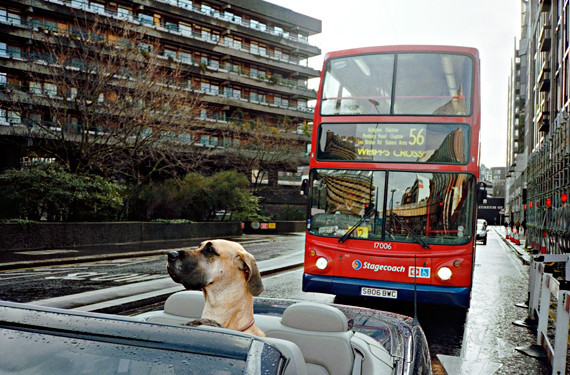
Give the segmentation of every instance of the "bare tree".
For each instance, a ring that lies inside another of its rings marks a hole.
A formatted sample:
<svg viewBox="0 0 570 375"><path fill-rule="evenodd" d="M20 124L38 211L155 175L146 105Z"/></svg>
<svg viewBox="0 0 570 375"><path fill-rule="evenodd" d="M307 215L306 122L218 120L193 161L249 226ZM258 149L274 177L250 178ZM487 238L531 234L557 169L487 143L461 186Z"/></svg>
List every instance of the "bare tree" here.
<svg viewBox="0 0 570 375"><path fill-rule="evenodd" d="M30 46L29 66L20 88L9 91L9 110L21 113L23 122L44 155L55 158L71 172L96 171L108 175L120 176L134 182L141 182L153 174L165 172L173 173L191 170L207 156L204 150L192 147L194 130L200 127L198 115L202 105L200 98L191 88L191 80L179 62L163 54L159 42L145 34L145 29L130 22L78 11L74 23L52 29L34 28L34 44Z"/></svg>
<svg viewBox="0 0 570 375"><path fill-rule="evenodd" d="M252 120L233 120L225 130L224 139L233 139L231 158L237 160L236 167L246 175L251 176L252 190L258 192L264 180L271 180L277 177L278 171L290 171L295 170L297 166L309 163L303 152L305 148L302 136L291 132L292 125L286 116L276 123L270 123L269 119L259 118Z"/></svg>

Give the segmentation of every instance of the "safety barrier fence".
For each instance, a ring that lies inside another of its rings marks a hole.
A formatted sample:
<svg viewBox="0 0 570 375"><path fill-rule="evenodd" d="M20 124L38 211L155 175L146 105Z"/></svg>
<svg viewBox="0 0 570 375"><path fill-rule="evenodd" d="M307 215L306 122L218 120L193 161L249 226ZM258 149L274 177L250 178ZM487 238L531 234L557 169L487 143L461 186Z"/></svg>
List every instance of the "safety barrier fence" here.
<svg viewBox="0 0 570 375"><path fill-rule="evenodd" d="M526 347L517 347L516 349L526 354L536 357L547 357L552 367L552 375L566 374L570 313L570 254L546 254L531 257L529 276L528 316L525 324L519 324L538 329L536 344ZM564 277L561 282L551 273L546 273L547 267L554 267L558 265L558 269L563 268ZM556 304L555 315L552 319L554 323L554 338L548 337L552 301Z"/></svg>
<svg viewBox="0 0 570 375"><path fill-rule="evenodd" d="M550 132L546 135L543 144L530 154L526 171L526 180L528 193L523 207L527 230L527 243L529 247L544 254L559 254L570 253L570 203L567 198L570 191L570 118L566 112L561 112L552 124Z"/></svg>

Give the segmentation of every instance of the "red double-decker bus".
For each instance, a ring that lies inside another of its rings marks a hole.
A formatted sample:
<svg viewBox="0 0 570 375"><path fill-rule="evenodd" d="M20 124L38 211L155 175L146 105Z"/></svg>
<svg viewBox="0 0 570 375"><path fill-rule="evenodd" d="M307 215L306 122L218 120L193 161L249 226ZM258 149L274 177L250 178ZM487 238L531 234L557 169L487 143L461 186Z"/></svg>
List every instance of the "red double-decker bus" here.
<svg viewBox="0 0 570 375"><path fill-rule="evenodd" d="M349 296L365 296L432 303L469 307L474 262L477 192L479 168L480 98L478 50L472 48L444 46L386 46L354 49L329 53L325 57L314 118L308 189L308 209L303 284L303 291Z"/></svg>

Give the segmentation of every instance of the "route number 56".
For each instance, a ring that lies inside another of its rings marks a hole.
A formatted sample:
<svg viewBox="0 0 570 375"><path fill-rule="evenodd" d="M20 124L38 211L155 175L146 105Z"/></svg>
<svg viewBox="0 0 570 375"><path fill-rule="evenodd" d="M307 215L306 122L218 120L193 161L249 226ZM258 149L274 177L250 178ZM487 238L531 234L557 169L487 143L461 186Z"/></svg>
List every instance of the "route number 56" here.
<svg viewBox="0 0 570 375"><path fill-rule="evenodd" d="M408 143L411 145L423 145L425 141L425 136L423 135L424 129L419 129L419 132L417 128L411 128L410 131L410 135L411 141Z"/></svg>

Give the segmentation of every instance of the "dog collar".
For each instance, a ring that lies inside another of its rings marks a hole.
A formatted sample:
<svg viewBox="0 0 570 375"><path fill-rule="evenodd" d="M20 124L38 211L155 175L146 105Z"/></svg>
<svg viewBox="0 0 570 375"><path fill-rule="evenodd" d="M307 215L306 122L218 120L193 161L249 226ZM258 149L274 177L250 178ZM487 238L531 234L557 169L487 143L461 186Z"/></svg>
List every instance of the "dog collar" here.
<svg viewBox="0 0 570 375"><path fill-rule="evenodd" d="M255 322L253 318L250 323L248 325L238 331L244 332L245 331L254 325Z"/></svg>

